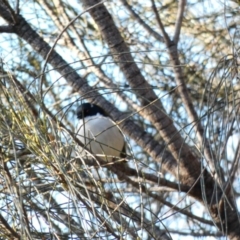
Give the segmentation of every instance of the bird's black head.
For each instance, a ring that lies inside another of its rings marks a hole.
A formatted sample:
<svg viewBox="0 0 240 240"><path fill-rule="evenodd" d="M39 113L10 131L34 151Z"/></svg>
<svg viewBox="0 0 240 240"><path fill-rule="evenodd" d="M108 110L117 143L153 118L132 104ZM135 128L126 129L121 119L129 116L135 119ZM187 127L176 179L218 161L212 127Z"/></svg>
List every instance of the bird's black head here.
<svg viewBox="0 0 240 240"><path fill-rule="evenodd" d="M84 103L78 107L76 112L77 116L78 119L82 119L89 116L94 116L98 114L100 114L104 116L108 116L107 115L103 109L96 105L88 103Z"/></svg>

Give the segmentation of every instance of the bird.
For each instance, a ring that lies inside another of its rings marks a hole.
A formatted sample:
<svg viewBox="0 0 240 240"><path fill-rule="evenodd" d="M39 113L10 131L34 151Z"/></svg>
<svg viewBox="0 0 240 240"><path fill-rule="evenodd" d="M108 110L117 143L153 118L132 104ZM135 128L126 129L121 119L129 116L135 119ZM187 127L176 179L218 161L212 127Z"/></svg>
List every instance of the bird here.
<svg viewBox="0 0 240 240"><path fill-rule="evenodd" d="M118 126L108 115L102 108L97 105L90 103L83 103L77 107L76 113L78 121L76 132L76 137L83 143L87 150L90 150L91 154L100 158L105 161L111 162L122 159L126 157L125 142L123 134ZM88 151L85 151L85 155L86 154L89 153Z"/></svg>

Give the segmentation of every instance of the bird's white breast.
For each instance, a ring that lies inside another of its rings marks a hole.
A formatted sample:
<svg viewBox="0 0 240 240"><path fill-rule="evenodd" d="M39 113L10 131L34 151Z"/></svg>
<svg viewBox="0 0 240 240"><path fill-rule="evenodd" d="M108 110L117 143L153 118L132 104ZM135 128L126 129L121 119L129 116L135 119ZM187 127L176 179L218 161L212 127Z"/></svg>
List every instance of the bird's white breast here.
<svg viewBox="0 0 240 240"><path fill-rule="evenodd" d="M87 117L84 119L79 120L76 133L79 140L85 145L87 149L91 151L93 154L98 156L105 160L112 160L113 157L119 157L119 156L123 149L124 143L124 139L122 134L119 129L112 120L107 117L102 116L98 115L93 117Z"/></svg>

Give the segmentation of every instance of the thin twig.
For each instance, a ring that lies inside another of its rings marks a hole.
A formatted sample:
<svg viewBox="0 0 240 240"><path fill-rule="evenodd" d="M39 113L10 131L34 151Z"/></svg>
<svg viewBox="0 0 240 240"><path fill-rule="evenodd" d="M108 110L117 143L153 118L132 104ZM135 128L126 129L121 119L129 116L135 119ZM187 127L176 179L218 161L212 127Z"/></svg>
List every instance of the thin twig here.
<svg viewBox="0 0 240 240"><path fill-rule="evenodd" d="M168 46L172 45L171 44L171 40L169 36L166 31L162 22L159 14L155 4L155 0L151 0L152 4L152 8L155 14L156 18L157 21L160 29L164 37L165 42L167 45Z"/></svg>
<svg viewBox="0 0 240 240"><path fill-rule="evenodd" d="M128 0L121 0L121 1L123 4L128 10L137 21L145 28L148 33L150 33L150 35L154 36L158 41L163 42L164 40L164 38L157 32L152 29L139 15L140 14L138 14L134 11L132 6L126 1Z"/></svg>

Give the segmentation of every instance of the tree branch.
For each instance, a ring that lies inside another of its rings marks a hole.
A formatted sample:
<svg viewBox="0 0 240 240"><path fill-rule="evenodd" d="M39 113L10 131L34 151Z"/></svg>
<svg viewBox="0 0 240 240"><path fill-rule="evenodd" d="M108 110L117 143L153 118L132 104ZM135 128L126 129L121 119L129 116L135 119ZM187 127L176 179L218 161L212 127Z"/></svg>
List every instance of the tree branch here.
<svg viewBox="0 0 240 240"><path fill-rule="evenodd" d="M170 46L171 45L171 41L170 38L165 30L165 28L163 24L162 23L161 19L159 15L155 4L155 0L151 0L152 4L152 7L155 14L156 18L157 21L161 31L164 37L165 42L167 46Z"/></svg>
<svg viewBox="0 0 240 240"><path fill-rule="evenodd" d="M197 133L198 138L203 145L204 153L208 164L211 170L212 175L215 175L216 178L214 161L215 157L211 149L211 147L207 139L204 135L204 130L200 122L199 123L199 118L193 106L193 104L187 89L184 79L183 73L181 68L181 64L178 57L178 52L176 46L172 45L171 41L166 33L156 8L154 0L151 0L152 2L153 9L155 13L158 22L161 30L163 33L165 41L167 44L169 52L174 67L175 77L180 95L187 110L189 116L193 123L197 123L194 125ZM181 25L180 24L182 20L185 4L185 0L181 0L179 4L180 8L178 11L178 16L175 28L175 38L177 39L178 34L180 34L180 29ZM144 24L137 18L137 14L132 14L133 16L152 36L157 37L153 32L148 30Z"/></svg>
<svg viewBox="0 0 240 240"><path fill-rule="evenodd" d="M176 45L178 44L180 34L181 30L183 17L184 13L185 6L186 4L186 0L179 0L178 5L178 9L177 18L175 24L175 30L173 40Z"/></svg>
<svg viewBox="0 0 240 240"><path fill-rule="evenodd" d="M232 239L236 239L239 234L237 210L233 204L233 208L227 204L225 204L221 190L210 176L205 170L201 170L201 164L199 163L174 126L170 118L165 114L160 102L154 94L151 88L144 79L129 53L129 49L124 47L122 39L113 33L113 38L107 38L114 32L111 32L112 28L105 29L101 27L100 30L104 33L110 47L119 58L117 62L122 66L126 77L135 89L137 94L146 94L145 100L141 101L143 109L149 103L155 102L150 104L148 112L156 128L160 131L170 148L171 152L167 152L165 148L152 138L150 134L145 133L142 129L116 109L101 96L95 93L96 89L90 87L86 81L78 75L74 69L72 68L38 35L19 14L14 20L11 15L11 11L0 1L0 14L8 23L14 25L14 32L20 37L25 40L44 58L48 55L48 61L61 75L65 77L69 84L90 101L95 102L107 109L115 121L123 122L121 124L122 129L151 155L155 161L161 161L165 169L177 176L179 171L182 183L187 183L194 186L193 190L188 194L207 202L212 216L221 230L229 235ZM172 55L176 73L181 70L178 57L174 56L178 49L171 48L170 51ZM113 20L110 18L103 18L108 15L105 10L106 15L100 15L104 12L100 11L98 16L96 12L96 21L100 21ZM94 1L85 1L85 3L90 4ZM183 75L178 75L183 82ZM195 182L198 177L202 181ZM104 5L98 5L96 9L101 7ZM91 15L95 10L95 8L91 10ZM137 86L133 81L136 80ZM50 55L48 51L52 51Z"/></svg>
<svg viewBox="0 0 240 240"><path fill-rule="evenodd" d="M128 0L121 0L122 4L126 7L131 14L146 30L149 34L155 37L158 41L163 42L164 40L164 38L150 27L143 19L141 19L139 15L134 11L132 6L126 1Z"/></svg>
<svg viewBox="0 0 240 240"><path fill-rule="evenodd" d="M167 145L178 163L179 169L179 175L177 175L182 183L194 186L192 190L194 191L188 194L196 194L195 196L203 202L210 204L210 211L216 223L222 231L226 231L232 224L236 225L233 221L226 223L223 219L228 218L225 214L227 211L233 217L234 211L231 210L231 206L227 204L221 204L221 200L223 192L206 170L201 171L202 167L201 164L191 151L189 147L184 141L179 133L174 126L172 122L164 112L161 102L156 98L154 93L151 90L134 62L129 50L115 25L111 16L103 4L101 4L89 11L91 15L97 24L104 38L112 52L114 58L125 75L131 86L135 91L138 96L144 95L148 101L140 101L144 109L147 103L148 105L148 113L145 117L149 116L149 118L156 128L161 134ZM172 41L171 44L167 45L170 57L173 65L179 92L191 121L196 123L195 128L198 135L202 141L201 142L206 143L203 129L196 112L185 84L184 77L178 56L177 46ZM86 8L96 4L99 0L82 0ZM212 161L212 157L209 144L205 144L205 148L209 162ZM240 231L235 225L232 229L232 236L238 236ZM196 179L201 179L201 183ZM222 229L224 223L228 224L223 227ZM141 85L141 91L138 90Z"/></svg>
<svg viewBox="0 0 240 240"><path fill-rule="evenodd" d="M176 161L170 152L166 151L165 146L159 145L159 143L152 138L152 136L139 127L139 126L129 119L126 115L119 111L102 96L96 92L96 90L88 85L87 81L77 74L75 70L53 49L33 30L20 14L17 19L18 21L17 25L14 25L14 30L17 35L22 38L31 45L34 50L36 51L44 58L48 55L48 61L68 82L75 90L79 92L82 97L87 99L91 102L97 102L99 106L101 106L109 112L112 113L113 120L116 122L121 122L120 126L124 133L125 133L136 141L139 145L143 147L155 161L163 163L162 166L174 175L178 173ZM5 13L1 16L7 21L10 21L10 24L12 24L12 18L7 14L8 12L5 8L0 1L0 16L2 12ZM48 53L51 49L51 54Z"/></svg>
<svg viewBox="0 0 240 240"><path fill-rule="evenodd" d="M14 31L13 26L9 25L5 25L7 26L0 26L0 33L14 33Z"/></svg>

